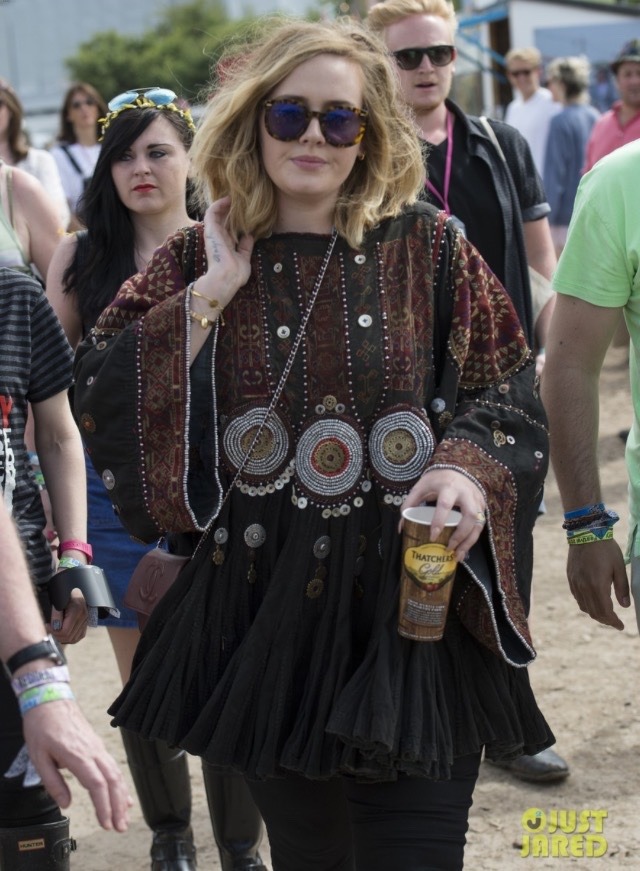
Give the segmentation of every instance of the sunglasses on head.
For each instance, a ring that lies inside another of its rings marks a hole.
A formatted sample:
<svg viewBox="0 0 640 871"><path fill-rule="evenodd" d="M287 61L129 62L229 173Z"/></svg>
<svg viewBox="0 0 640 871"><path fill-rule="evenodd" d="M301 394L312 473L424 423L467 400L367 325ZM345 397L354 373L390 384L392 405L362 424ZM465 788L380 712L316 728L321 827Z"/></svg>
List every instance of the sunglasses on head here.
<svg viewBox="0 0 640 871"><path fill-rule="evenodd" d="M301 101L292 98L267 100L263 105L265 112L264 118L266 130L273 139L287 142L299 139L307 129L313 118L317 118L322 133L327 143L335 147L351 147L361 142L366 129L368 112L363 109L337 105L329 107L326 111L312 111Z"/></svg>
<svg viewBox="0 0 640 871"><path fill-rule="evenodd" d="M444 67L451 63L455 56L455 46L451 45L436 45L423 48L407 48L392 52L398 66L403 70L411 71L417 69L420 65L425 54L428 57L432 65L439 67Z"/></svg>
<svg viewBox="0 0 640 871"><path fill-rule="evenodd" d="M177 95L172 90L158 87L149 87L147 88L131 89L111 99L108 104L109 111L113 112L127 107L136 108L135 101L141 99L156 107L165 106L172 103L177 99Z"/></svg>
<svg viewBox="0 0 640 871"><path fill-rule="evenodd" d="M105 118L99 120L102 126L100 139L102 139L111 122L122 112L129 109L148 108L164 109L177 112L186 122L189 128L194 132L196 128L188 108L182 109L176 104L177 96L172 90L158 87L150 87L146 88L131 89L111 99L108 104L108 113Z"/></svg>

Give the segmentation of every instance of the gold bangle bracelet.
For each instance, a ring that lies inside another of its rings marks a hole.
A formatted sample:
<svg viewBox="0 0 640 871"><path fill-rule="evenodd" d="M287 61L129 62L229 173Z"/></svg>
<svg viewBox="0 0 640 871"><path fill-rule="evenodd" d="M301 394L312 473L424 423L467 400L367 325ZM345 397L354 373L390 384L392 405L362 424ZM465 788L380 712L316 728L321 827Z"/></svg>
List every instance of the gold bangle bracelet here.
<svg viewBox="0 0 640 871"><path fill-rule="evenodd" d="M223 307L217 299L208 297L192 288L191 292L193 296L203 299L208 301L210 308L216 309L220 309L222 312Z"/></svg>
<svg viewBox="0 0 640 871"><path fill-rule="evenodd" d="M193 283L190 287L192 296L198 297L207 301L210 308L218 310L221 323L223 327L225 323L222 313L224 308L217 299L211 298L204 295L195 290ZM210 325L214 322L210 321Z"/></svg>
<svg viewBox="0 0 640 871"><path fill-rule="evenodd" d="M211 319L205 315L199 313L194 311L190 310L189 315L192 320L198 322L203 329L207 329L213 326L215 319Z"/></svg>

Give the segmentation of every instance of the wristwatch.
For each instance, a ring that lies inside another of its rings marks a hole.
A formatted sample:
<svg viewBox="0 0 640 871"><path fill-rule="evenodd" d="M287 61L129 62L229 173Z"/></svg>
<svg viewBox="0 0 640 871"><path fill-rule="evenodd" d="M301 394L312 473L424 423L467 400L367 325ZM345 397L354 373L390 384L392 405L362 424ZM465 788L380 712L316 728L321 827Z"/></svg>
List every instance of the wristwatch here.
<svg viewBox="0 0 640 871"><path fill-rule="evenodd" d="M5 668L9 675L12 676L18 668L30 662L40 659L49 659L56 665L64 665L66 661L63 654L59 649L52 635L48 634L42 641L27 646L18 651L7 660Z"/></svg>

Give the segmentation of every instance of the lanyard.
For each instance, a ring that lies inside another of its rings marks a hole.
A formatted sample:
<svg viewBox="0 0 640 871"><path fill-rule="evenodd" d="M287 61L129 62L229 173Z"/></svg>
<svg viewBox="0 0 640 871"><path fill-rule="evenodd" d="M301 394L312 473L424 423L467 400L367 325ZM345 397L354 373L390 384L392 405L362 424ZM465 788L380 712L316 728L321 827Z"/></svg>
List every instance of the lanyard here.
<svg viewBox="0 0 640 871"><path fill-rule="evenodd" d="M437 190L431 181L427 178L426 185L428 190L432 194L439 200L447 214L451 214L449 206L448 198L451 176L451 172L453 152L453 115L449 110L447 113L447 145L443 190L442 194Z"/></svg>

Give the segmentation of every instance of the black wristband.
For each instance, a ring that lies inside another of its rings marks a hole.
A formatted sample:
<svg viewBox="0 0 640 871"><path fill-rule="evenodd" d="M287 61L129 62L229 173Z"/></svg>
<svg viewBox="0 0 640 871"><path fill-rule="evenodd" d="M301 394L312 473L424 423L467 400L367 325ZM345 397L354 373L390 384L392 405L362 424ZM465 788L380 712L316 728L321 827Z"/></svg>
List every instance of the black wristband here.
<svg viewBox="0 0 640 871"><path fill-rule="evenodd" d="M62 653L57 646L53 637L49 634L46 638L39 642L27 646L18 651L9 658L6 663L6 670L12 676L18 668L30 662L40 659L48 659L57 665L63 665L66 661Z"/></svg>

